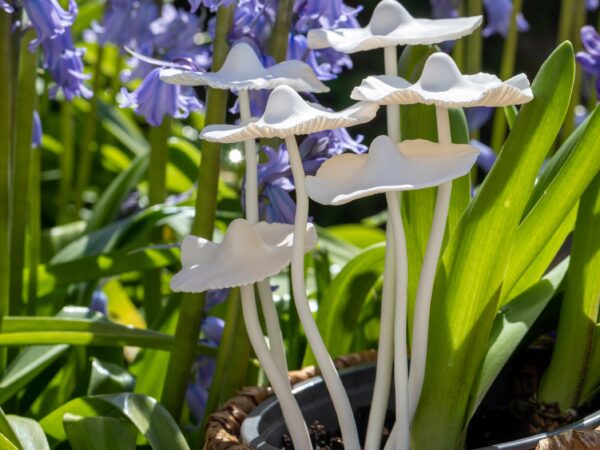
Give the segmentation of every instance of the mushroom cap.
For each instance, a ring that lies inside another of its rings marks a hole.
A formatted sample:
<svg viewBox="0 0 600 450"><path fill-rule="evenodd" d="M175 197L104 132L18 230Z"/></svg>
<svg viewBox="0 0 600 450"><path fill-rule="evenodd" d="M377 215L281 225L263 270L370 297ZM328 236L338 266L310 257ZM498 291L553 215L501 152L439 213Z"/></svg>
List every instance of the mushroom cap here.
<svg viewBox="0 0 600 450"><path fill-rule="evenodd" d="M426 62L420 79L414 85L400 77L388 76L369 76L362 82L360 86L353 89L350 97L356 100L371 101L383 105L408 104L414 104L418 103L448 108L455 107L467 107L482 106L495 107L527 103L533 99L533 93L526 75L520 74L504 82L494 75L482 73L474 75L462 75L452 58L443 52L439 52L430 56Z"/></svg>
<svg viewBox="0 0 600 450"><path fill-rule="evenodd" d="M321 165L315 176L307 176L306 181L306 189L310 198L319 203L327 205L341 205L357 199L380 193L396 191L414 190L436 186L467 174L475 163L480 151L469 145L450 144L446 145L424 140L408 140L396 145L390 137L383 135L378 137L372 142L368 154L344 154L333 157Z"/></svg>
<svg viewBox="0 0 600 450"><path fill-rule="evenodd" d="M293 239L293 225L261 222L253 226L244 219L235 219L229 226L222 242L218 244L205 239L190 235L183 239L181 250L182 270L171 279L171 289L176 292L192 292L197 293L209 290L240 286L254 283L275 275L291 262ZM307 224L305 251L312 249L316 245L317 237L313 224Z"/></svg>
<svg viewBox="0 0 600 450"><path fill-rule="evenodd" d="M342 28L334 30L318 29L310 30L307 37L309 47L314 49L331 48L344 53L351 53L385 47L401 45L430 45L457 39L470 34L482 24L482 16L433 20L429 19L415 19L397 0L382 0L376 7L369 23L365 28Z"/></svg>
<svg viewBox="0 0 600 450"><path fill-rule="evenodd" d="M244 89L252 90L271 89L281 85L287 85L298 91L305 92L328 92L329 88L318 79L310 66L302 61L294 60L287 61L268 68L264 67L252 47L243 41L233 46L228 54L222 67L216 72L199 72L183 70L175 68L163 70L160 77L166 83L188 86L208 85L213 88L237 90Z"/></svg>
<svg viewBox="0 0 600 450"><path fill-rule="evenodd" d="M350 107L338 112L329 111L320 105L309 103L302 99L298 93L288 86L278 86L269 96L264 114L259 119L254 119L248 123L237 125L213 125L205 127L200 134L200 138L214 142L231 143L260 138L284 138L296 135L308 134L320 131L351 126L367 122L373 119L379 107L377 104L369 102L359 102Z"/></svg>

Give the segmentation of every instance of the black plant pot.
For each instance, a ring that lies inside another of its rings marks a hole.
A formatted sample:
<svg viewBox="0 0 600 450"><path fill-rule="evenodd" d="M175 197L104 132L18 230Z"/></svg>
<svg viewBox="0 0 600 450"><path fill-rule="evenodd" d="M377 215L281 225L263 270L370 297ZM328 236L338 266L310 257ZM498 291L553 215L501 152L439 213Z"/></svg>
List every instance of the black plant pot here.
<svg viewBox="0 0 600 450"><path fill-rule="evenodd" d="M282 439L286 432L286 428L281 415L280 407L276 398L271 397L260 405L246 417L242 425L241 433L243 442L258 450L280 450ZM336 416L322 377L318 376L295 386L293 392L300 405L307 423L311 424L317 421L330 431L338 428ZM375 376L375 364L369 364L346 369L340 372L343 383L348 393L355 414L368 411L372 396L372 392ZM538 434L521 439L489 446L477 450L526 450L535 448L540 439L570 430L592 429L600 425L600 410L578 421L549 433ZM388 426L393 425L393 417L389 417ZM364 438L364 429L359 429L359 434ZM394 403L390 400L389 405L392 412Z"/></svg>

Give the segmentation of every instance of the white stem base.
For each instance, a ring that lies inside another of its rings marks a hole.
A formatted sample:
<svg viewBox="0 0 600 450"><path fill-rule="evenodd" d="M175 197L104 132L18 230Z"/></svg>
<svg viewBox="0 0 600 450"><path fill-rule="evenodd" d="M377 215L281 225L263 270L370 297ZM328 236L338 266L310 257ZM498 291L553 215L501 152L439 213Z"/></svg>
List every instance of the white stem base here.
<svg viewBox="0 0 600 450"><path fill-rule="evenodd" d="M290 161L296 192L296 212L294 228L293 253L291 265L292 287L295 303L299 318L304 328L307 340L312 349L331 397L340 427L345 450L361 450L357 429L352 408L347 394L336 369L319 332L310 308L306 294L304 271L305 240L308 215L308 196L305 189L305 176L299 150L294 136L285 139Z"/></svg>
<svg viewBox="0 0 600 450"><path fill-rule="evenodd" d="M242 312L251 344L279 401L284 419L295 449L312 449L310 438L306 424L298 404L291 391L288 378L282 374L274 358L266 344L261 329L257 311L253 285L246 285L241 287Z"/></svg>

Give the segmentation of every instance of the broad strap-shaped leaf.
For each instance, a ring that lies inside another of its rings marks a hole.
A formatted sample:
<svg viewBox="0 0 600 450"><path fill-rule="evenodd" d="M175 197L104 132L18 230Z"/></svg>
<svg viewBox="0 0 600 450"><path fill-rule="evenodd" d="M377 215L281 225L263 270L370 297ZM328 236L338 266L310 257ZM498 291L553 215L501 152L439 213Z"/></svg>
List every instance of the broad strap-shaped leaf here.
<svg viewBox="0 0 600 450"><path fill-rule="evenodd" d="M11 415L6 416L10 424L16 435L22 450L51 450L43 430L39 423L34 420L29 418Z"/></svg>
<svg viewBox="0 0 600 450"><path fill-rule="evenodd" d="M412 428L412 441L415 450L432 450L453 448L459 440L468 418L468 410L471 388L484 357L489 336L496 313L503 275L508 261L508 254L538 172L562 125L569 102L574 76L574 58L572 46L566 42L554 52L542 67L533 84L534 100L523 107L496 163L464 215L446 247L442 262L439 266L433 298L425 385Z"/></svg>
<svg viewBox="0 0 600 450"><path fill-rule="evenodd" d="M323 300L319 306L316 322L324 342L331 356L335 357L349 352L356 329L360 312L364 301L383 274L385 254L385 245L379 244L365 250L348 263L334 279L323 295ZM311 351L307 351L303 365L309 365L317 363Z"/></svg>
<svg viewBox="0 0 600 450"><path fill-rule="evenodd" d="M144 435L151 447L155 450L189 450L187 443L176 423L163 406L154 399L140 394L126 394L112 394L79 398L70 401L43 418L40 422L47 435L60 442L66 440L67 436L63 424L63 416L68 413L83 416L102 416L111 411L118 411L131 422L140 433Z"/></svg>
<svg viewBox="0 0 600 450"><path fill-rule="evenodd" d="M0 432L0 450L19 450L5 435Z"/></svg>
<svg viewBox="0 0 600 450"><path fill-rule="evenodd" d="M524 272L533 262L552 236L572 211L585 190L600 170L600 142L597 137L600 133L600 108L596 108L586 123L580 127L555 156L533 192L534 200L530 202L531 208L520 224L514 242L503 288L503 297L507 296ZM530 280L519 281L520 286L527 286Z"/></svg>
<svg viewBox="0 0 600 450"><path fill-rule="evenodd" d="M92 395L105 394L123 392L129 392L133 391L135 384L135 378L126 369L119 365L113 363L101 361L96 358L92 358L91 363L91 370L87 394Z"/></svg>
<svg viewBox="0 0 600 450"><path fill-rule="evenodd" d="M73 450L135 450L136 446L137 429L127 420L109 417L83 417L68 413L64 415L63 422L67 437Z"/></svg>
<svg viewBox="0 0 600 450"><path fill-rule="evenodd" d="M10 422L8 418L4 413L4 412L0 407L0 434L4 437L6 441L19 450L24 450L21 445L19 441L18 437ZM10 445L6 444L4 445L8 448L10 448Z"/></svg>
<svg viewBox="0 0 600 450"><path fill-rule="evenodd" d="M498 313L495 319L490 336L487 350L482 365L472 389L472 394L469 409L468 416L471 417L499 373L538 317L559 289L569 266L568 258L560 264L547 275L512 301Z"/></svg>
<svg viewBox="0 0 600 450"><path fill-rule="evenodd" d="M580 406L587 393L582 392L586 376L596 376L587 373L592 357L595 331L600 303L600 171L581 198L573 240L570 265L561 310L556 342L550 364L542 379L539 392L539 399L547 403L557 402L563 410ZM600 146L586 149L590 152L600 153Z"/></svg>

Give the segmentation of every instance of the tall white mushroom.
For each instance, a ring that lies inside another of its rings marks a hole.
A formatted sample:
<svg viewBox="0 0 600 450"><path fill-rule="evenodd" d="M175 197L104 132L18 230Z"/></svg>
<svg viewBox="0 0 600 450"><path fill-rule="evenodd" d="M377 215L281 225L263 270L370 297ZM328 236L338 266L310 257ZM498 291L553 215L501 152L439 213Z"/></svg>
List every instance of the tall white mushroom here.
<svg viewBox="0 0 600 450"><path fill-rule="evenodd" d="M452 144L448 108L458 107L519 105L532 100L533 96L527 77L522 74L516 76L505 82L490 74L462 75L453 60L447 54L439 52L430 56L426 62L421 78L413 84L399 77L379 76L366 78L360 87L354 89L351 96L355 99L374 101L382 105L419 103L436 106L438 141L445 146ZM417 291L413 331L409 385L410 417L414 415L422 389L425 370L430 304L434 280L447 220L452 187L452 180L439 185L430 236L424 258Z"/></svg>
<svg viewBox="0 0 600 450"><path fill-rule="evenodd" d="M340 112L331 112L318 105L306 103L292 88L280 86L271 93L263 116L256 120L238 126L226 125L207 126L201 133L202 138L211 141L229 143L258 138L284 138L288 149L295 186L297 207L296 212L292 262L292 287L297 311L329 392L339 421L345 448L349 450L360 450L359 439L351 405L337 371L320 335L308 303L304 277L304 244L308 215L308 198L305 188L305 175L295 136L331 129L351 126L370 121L375 117L378 106L368 102L360 102Z"/></svg>
<svg viewBox="0 0 600 450"><path fill-rule="evenodd" d="M344 154L332 158L323 164L314 177L307 177L307 192L313 200L326 205L339 205L364 197L381 193L386 194L394 236L396 259L400 261L407 249L402 230L402 220L394 192L427 188L439 185L468 173L475 162L479 152L473 147L466 145L443 145L423 140L412 140L396 144L387 136L380 136L373 141L367 155ZM385 297L382 306L382 317L395 314L397 326L393 351L390 340L381 341L379 351L390 362L394 351L396 399L396 432L389 442L396 441L400 449L409 449L409 427L410 423L406 345L406 313L406 293L399 290L407 281L406 267L396 267L396 276L399 281L396 286L398 302L394 313L394 303ZM371 408L387 403L389 391L383 387L391 385L391 374L387 371L378 371L376 375L377 385ZM379 440L373 437L368 448L379 448L381 435L379 430ZM377 408L372 420L379 421L377 414L385 414L385 409Z"/></svg>
<svg viewBox="0 0 600 450"><path fill-rule="evenodd" d="M364 28L327 30L327 29L310 30L308 34L308 46L314 49L331 48L344 53L352 53L380 48L384 48L385 75L398 76L398 63L397 46L408 45L430 45L457 39L470 34L482 24L482 16L433 20L414 18L397 0L381 0L375 8L368 25ZM385 417L386 405L385 400L389 394L389 380L392 368L392 360L386 357L385 351L378 354L377 371L373 401L367 430L366 448L378 448ZM384 274L383 303L394 301L390 298L395 292L403 292L407 290L407 285L395 289L389 285L398 281L394 279L393 256L386 253L386 261ZM396 143L401 141L400 120L400 105L388 104L387 109L387 124L388 134ZM394 313L384 316L382 312L379 348L387 347L394 334ZM403 260L395 263L397 271L408 265L407 258L403 254ZM388 240L388 252L396 246ZM386 228L393 227L389 219ZM387 233L388 238L393 233Z"/></svg>
<svg viewBox="0 0 600 450"><path fill-rule="evenodd" d="M221 68L216 72L197 72L175 68L165 69L161 72L161 80L168 83L189 86L207 85L215 89L230 90L238 94L241 122L248 121L251 117L248 90L272 89L281 85L287 85L300 92L326 92L330 90L318 79L310 66L301 61L291 60L266 68L262 64L251 46L244 42L239 42L232 47ZM270 286L269 280L266 279L257 284L267 330L270 345L281 371L287 376L287 365L281 330ZM246 177L245 185L246 189L245 198L246 216L251 225L259 222L257 166L257 152L254 139L245 141Z"/></svg>
<svg viewBox="0 0 600 450"><path fill-rule="evenodd" d="M203 292L207 290L241 286L243 313L250 341L280 403L283 416L295 448L308 450L312 448L308 431L300 409L291 391L287 375L283 375L274 357L267 346L261 331L254 296L253 284L276 274L290 263L294 239L293 226L285 224L268 224L264 222L252 224L243 219L235 219L229 226L222 242L217 244L205 239L187 235L182 244L182 270L171 279L171 289L177 292ZM303 233L304 247L300 249L303 253L313 248L317 241L315 229L312 225L307 225Z"/></svg>

